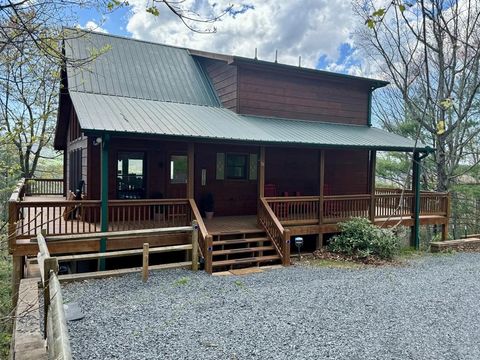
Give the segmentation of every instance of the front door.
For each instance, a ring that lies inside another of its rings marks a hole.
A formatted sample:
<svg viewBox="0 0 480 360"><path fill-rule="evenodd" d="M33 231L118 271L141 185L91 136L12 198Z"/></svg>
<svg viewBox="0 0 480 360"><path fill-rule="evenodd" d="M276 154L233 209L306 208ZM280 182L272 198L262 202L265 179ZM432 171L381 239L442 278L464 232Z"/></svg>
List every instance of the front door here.
<svg viewBox="0 0 480 360"><path fill-rule="evenodd" d="M187 194L188 161L187 153L170 153L168 160L168 167L166 183L166 198L186 198Z"/></svg>

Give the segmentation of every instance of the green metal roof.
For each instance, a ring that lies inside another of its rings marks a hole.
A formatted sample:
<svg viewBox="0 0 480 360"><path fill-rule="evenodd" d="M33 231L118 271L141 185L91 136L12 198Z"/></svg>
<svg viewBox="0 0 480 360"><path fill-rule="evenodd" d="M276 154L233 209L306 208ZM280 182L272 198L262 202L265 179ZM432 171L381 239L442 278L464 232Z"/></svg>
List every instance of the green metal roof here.
<svg viewBox="0 0 480 360"><path fill-rule="evenodd" d="M71 29L76 35L65 40L65 56L72 60L67 68L68 90L72 91L171 102L213 106L220 106L219 100L202 68L186 49L113 36L105 34L84 31L76 29ZM76 67L71 65L86 59L91 58L93 53L99 56L84 65Z"/></svg>
<svg viewBox="0 0 480 360"><path fill-rule="evenodd" d="M240 115L224 108L148 100L71 91L71 96L82 130L86 132L106 132L126 134L142 134L201 139L216 139L258 143L298 144L331 147L370 148L382 150L411 151L415 148L420 151L429 151L423 144L416 144L411 140L373 127L345 125L312 121L296 120Z"/></svg>

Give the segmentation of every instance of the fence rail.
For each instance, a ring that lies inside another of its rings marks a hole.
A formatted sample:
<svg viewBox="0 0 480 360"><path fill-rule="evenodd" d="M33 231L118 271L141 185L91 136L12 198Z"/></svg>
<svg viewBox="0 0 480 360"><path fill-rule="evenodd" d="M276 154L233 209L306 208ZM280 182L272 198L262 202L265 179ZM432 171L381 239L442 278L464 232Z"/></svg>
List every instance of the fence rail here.
<svg viewBox="0 0 480 360"><path fill-rule="evenodd" d="M72 359L71 351L63 303L63 298L60 284L58 278L58 260L54 257L50 256L44 234L40 233L37 236L39 251L37 256L41 277L41 283L43 292L44 308L44 335L47 339L48 359Z"/></svg>

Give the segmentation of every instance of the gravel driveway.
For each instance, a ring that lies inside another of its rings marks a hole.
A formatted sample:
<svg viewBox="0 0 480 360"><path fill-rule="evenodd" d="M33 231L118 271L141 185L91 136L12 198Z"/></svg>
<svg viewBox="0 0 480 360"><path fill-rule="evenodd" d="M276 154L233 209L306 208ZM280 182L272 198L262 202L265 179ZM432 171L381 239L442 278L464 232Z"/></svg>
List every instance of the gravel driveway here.
<svg viewBox="0 0 480 360"><path fill-rule="evenodd" d="M480 254L460 253L453 255L432 255L409 261L408 266L371 268L351 270L295 266L244 276L209 276L203 272L193 273L186 270L153 272L147 284L142 284L139 273L123 277L64 284L64 301L77 301L86 315L84 319L68 324L75 359L373 359L480 359Z"/></svg>

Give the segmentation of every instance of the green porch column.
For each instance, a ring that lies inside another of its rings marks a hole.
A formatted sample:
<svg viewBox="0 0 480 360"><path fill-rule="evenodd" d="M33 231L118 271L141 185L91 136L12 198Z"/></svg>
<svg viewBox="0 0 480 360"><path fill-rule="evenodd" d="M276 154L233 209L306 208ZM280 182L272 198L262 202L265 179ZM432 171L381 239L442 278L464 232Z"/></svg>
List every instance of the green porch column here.
<svg viewBox="0 0 480 360"><path fill-rule="evenodd" d="M411 240L411 246L418 250L420 243L419 235L420 229L420 173L421 169L420 166L421 158L419 152L414 152L413 162L412 187L413 185L414 199L413 209L414 223L413 230Z"/></svg>
<svg viewBox="0 0 480 360"><path fill-rule="evenodd" d="M101 218L100 216L101 224L101 232L108 232L108 195L109 191L108 187L109 173L109 147L110 135L105 133L102 139L101 162ZM107 248L107 238L101 238L100 243L100 252L106 252ZM99 261L99 270L105 270L105 259L101 258Z"/></svg>

